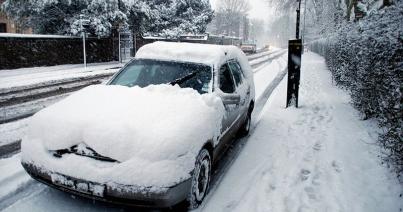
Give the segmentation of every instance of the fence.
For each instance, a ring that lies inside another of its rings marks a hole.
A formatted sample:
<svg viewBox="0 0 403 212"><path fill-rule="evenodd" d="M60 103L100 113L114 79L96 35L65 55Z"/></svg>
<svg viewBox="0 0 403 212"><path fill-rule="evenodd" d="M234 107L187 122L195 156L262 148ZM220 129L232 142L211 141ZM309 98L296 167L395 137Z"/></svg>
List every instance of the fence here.
<svg viewBox="0 0 403 212"><path fill-rule="evenodd" d="M82 38L78 37L62 36L34 35L20 35L4 33L5 34L0 34L0 69L10 69L26 67L41 66L47 66L65 64L72 64L83 63L83 50ZM117 44L114 38L87 38L86 42L87 60L88 63L113 61L114 60L118 60Z"/></svg>

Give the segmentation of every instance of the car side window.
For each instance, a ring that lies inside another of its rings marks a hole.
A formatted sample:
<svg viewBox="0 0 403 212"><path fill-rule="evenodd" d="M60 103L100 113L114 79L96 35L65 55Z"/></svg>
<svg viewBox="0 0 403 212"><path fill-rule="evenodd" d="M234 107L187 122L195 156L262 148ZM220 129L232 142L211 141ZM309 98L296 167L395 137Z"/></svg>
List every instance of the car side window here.
<svg viewBox="0 0 403 212"><path fill-rule="evenodd" d="M220 81L219 86L221 90L225 93L231 93L235 92L235 88L231 72L227 64L224 64L220 69Z"/></svg>
<svg viewBox="0 0 403 212"><path fill-rule="evenodd" d="M230 63L229 61L229 65L235 80L237 86L241 84L242 83L242 79L243 75L242 74L242 70L241 70L239 65L235 61L231 61Z"/></svg>
<svg viewBox="0 0 403 212"><path fill-rule="evenodd" d="M239 63L240 62L234 61L235 65L237 66L241 73L244 78L245 76L245 75L244 71Z"/></svg>

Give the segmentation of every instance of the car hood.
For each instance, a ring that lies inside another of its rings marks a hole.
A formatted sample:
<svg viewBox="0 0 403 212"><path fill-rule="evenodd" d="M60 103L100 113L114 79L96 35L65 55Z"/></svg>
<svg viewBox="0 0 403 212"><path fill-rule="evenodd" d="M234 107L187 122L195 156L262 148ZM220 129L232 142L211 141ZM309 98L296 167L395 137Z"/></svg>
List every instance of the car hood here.
<svg viewBox="0 0 403 212"><path fill-rule="evenodd" d="M39 112L32 117L29 124L27 135L22 142L41 142L44 148L48 150L57 150L69 148L75 145L85 144L100 155L122 162L135 158L151 162L166 160L173 160L185 156L195 156L206 141L216 138L220 131L224 109L220 98L212 94L205 94L201 95L194 90L177 86L163 85L155 85L144 88L135 87L131 88L120 86L97 85L88 87Z"/></svg>
<svg viewBox="0 0 403 212"><path fill-rule="evenodd" d="M58 173L79 179L83 179L95 182L122 185L135 185L141 187L153 187L158 188L172 186L189 178L194 167L196 156L206 141L217 137L220 131L224 108L221 99L212 94L205 94L201 95L192 89L183 89L178 86L162 85L150 86L146 88L98 85L88 87L37 113L30 119L27 132L21 143L21 161L41 168L43 172ZM54 152L70 149L69 153L58 155ZM104 160L98 160L83 154L89 150L89 155Z"/></svg>

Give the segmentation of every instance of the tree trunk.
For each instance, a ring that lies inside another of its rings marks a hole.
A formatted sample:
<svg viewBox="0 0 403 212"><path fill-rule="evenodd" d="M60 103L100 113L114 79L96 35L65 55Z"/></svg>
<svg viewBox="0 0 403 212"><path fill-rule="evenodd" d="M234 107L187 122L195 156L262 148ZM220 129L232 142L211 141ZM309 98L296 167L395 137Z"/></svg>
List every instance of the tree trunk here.
<svg viewBox="0 0 403 212"><path fill-rule="evenodd" d="M346 17L347 21L349 21L351 16L352 9L355 7L356 7L357 3L357 0L350 0L348 5L347 6L347 12Z"/></svg>

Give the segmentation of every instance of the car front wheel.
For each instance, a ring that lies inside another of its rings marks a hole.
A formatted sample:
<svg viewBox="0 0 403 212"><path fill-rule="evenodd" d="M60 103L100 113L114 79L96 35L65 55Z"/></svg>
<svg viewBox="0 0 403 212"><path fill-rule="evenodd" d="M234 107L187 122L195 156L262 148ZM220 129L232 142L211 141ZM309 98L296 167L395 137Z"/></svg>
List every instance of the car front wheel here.
<svg viewBox="0 0 403 212"><path fill-rule="evenodd" d="M244 137L248 135L250 130L251 124L251 114L249 111L247 117L245 121L242 125L238 132L239 137Z"/></svg>
<svg viewBox="0 0 403 212"><path fill-rule="evenodd" d="M206 195L208 191L210 181L211 171L211 158L209 153L207 149L202 149L199 153L196 159L195 168L193 172L192 179L192 184L188 199L189 205L191 209L194 209L198 207L202 202Z"/></svg>

